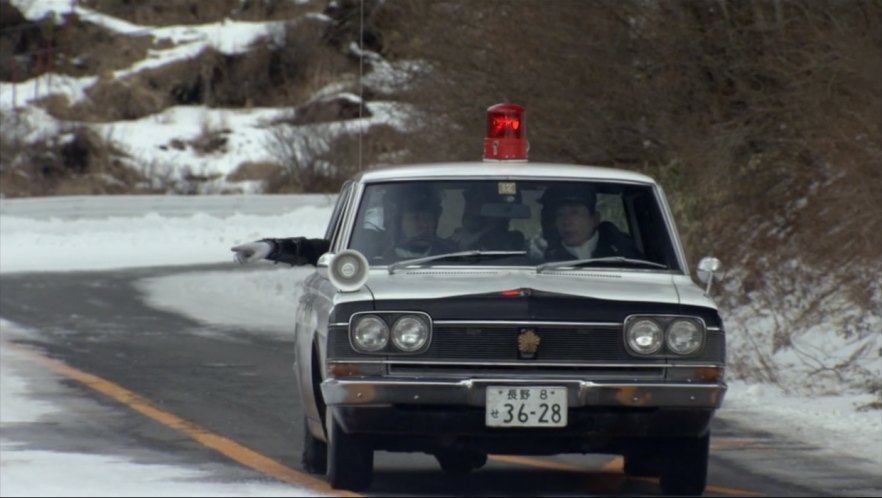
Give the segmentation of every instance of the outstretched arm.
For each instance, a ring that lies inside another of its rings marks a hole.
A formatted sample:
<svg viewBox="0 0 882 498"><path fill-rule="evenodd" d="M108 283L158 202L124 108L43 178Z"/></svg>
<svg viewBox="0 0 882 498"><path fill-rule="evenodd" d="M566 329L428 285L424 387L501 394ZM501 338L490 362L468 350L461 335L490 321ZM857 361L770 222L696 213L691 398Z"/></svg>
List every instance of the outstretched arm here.
<svg viewBox="0 0 882 498"><path fill-rule="evenodd" d="M295 266L311 264L315 265L321 255L328 251L331 242L325 239L308 239L304 237L296 237L292 238L269 238L232 247L231 249L235 254L235 260L240 263L246 263L266 259L272 261L285 263Z"/></svg>

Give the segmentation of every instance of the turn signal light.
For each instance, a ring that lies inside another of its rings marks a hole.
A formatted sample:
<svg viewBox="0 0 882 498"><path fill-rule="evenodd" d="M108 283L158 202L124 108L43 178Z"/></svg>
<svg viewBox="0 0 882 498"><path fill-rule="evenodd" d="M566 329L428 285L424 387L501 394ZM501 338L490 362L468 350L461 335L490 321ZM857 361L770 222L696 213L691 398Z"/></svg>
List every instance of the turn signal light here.
<svg viewBox="0 0 882 498"><path fill-rule="evenodd" d="M692 375L693 381L707 383L714 382L718 382L723 379L724 371L723 367L700 367L694 369Z"/></svg>

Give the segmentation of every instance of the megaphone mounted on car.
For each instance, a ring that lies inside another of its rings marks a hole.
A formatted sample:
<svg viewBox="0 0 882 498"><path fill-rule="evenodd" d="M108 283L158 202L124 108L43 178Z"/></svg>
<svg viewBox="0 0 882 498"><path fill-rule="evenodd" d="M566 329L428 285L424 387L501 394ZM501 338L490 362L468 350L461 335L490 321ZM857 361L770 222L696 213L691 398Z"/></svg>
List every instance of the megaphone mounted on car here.
<svg viewBox="0 0 882 498"><path fill-rule="evenodd" d="M354 292L360 289L365 283L368 277L369 263L363 254L357 250L347 249L333 256L329 264L328 274L331 282L340 292Z"/></svg>

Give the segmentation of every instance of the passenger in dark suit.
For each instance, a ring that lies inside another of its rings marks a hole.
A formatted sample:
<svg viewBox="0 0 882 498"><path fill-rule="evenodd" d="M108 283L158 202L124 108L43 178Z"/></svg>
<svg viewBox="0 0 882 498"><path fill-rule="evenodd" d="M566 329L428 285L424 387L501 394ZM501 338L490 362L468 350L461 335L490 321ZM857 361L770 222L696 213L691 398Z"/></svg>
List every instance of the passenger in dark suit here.
<svg viewBox="0 0 882 498"><path fill-rule="evenodd" d="M543 206L543 219L546 223L548 246L545 251L546 261L559 261L617 256L639 259L645 258L631 241L612 222L602 221L600 213L596 210L596 194L591 187L577 185L567 185L548 188L541 199Z"/></svg>

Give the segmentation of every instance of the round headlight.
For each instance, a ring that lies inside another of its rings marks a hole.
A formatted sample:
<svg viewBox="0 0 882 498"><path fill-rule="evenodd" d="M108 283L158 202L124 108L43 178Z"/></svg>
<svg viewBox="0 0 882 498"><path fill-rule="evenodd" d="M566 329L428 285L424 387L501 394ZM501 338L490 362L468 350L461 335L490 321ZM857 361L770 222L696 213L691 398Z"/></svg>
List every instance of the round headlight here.
<svg viewBox="0 0 882 498"><path fill-rule="evenodd" d="M634 352L643 355L647 355L655 353L661 348L663 341L663 332L661 328L655 321L648 319L637 319L628 326L626 333L626 341L630 349Z"/></svg>
<svg viewBox="0 0 882 498"><path fill-rule="evenodd" d="M389 329L385 321L378 316L368 315L358 319L353 329L353 343L360 349L367 352L375 352L385 348L389 340Z"/></svg>
<svg viewBox="0 0 882 498"><path fill-rule="evenodd" d="M394 324L392 330L392 341L395 346L402 351L407 352L416 352L423 348L429 339L429 326L424 318L416 315L406 315L399 318Z"/></svg>
<svg viewBox="0 0 882 498"><path fill-rule="evenodd" d="M696 352L702 346L703 340L702 330L694 320L678 319L672 322L667 328L666 343L669 350L680 355L688 355Z"/></svg>

